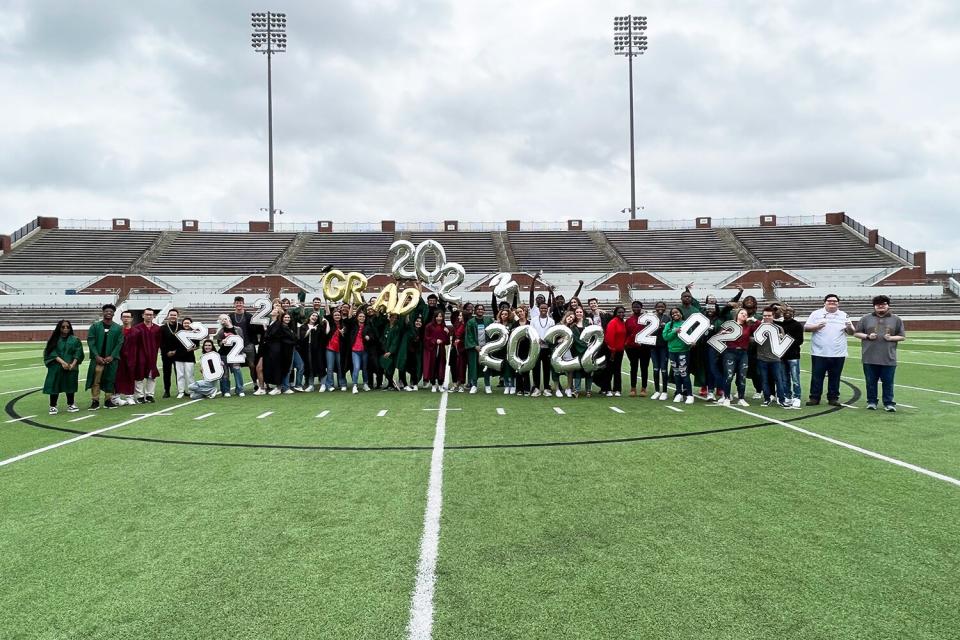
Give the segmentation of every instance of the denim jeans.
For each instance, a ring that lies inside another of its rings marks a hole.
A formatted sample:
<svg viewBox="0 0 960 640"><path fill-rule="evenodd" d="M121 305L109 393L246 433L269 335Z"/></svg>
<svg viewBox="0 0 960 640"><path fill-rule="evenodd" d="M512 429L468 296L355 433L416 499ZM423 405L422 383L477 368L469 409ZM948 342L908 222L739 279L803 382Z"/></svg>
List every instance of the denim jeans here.
<svg viewBox="0 0 960 640"><path fill-rule="evenodd" d="M651 346L651 356L654 380L654 389L658 392L667 392L668 370L668 351L666 345L660 346Z"/></svg>
<svg viewBox="0 0 960 640"><path fill-rule="evenodd" d="M289 373L287 378L282 386L284 391L290 388L290 379L293 375L294 369L296 372L294 386L301 387L303 386L304 371L304 363L299 353L295 350L294 350Z"/></svg>
<svg viewBox="0 0 960 640"><path fill-rule="evenodd" d="M802 396L802 392L800 378L800 359L794 360L786 360L782 361L784 373L784 383L787 397L791 399L800 399Z"/></svg>
<svg viewBox="0 0 960 640"><path fill-rule="evenodd" d="M683 352L679 353L669 352L669 358L673 365L676 393L682 394L688 396L692 395L692 386L688 368L689 364L689 352Z"/></svg>
<svg viewBox="0 0 960 640"><path fill-rule="evenodd" d="M761 378L761 382L762 390L765 401L771 401L773 394L771 387L771 383L775 384L775 390L777 401L781 404L785 403L784 375L782 363L779 360L771 362L762 360L758 358L757 364L758 374Z"/></svg>
<svg viewBox="0 0 960 640"><path fill-rule="evenodd" d="M360 373L362 373L363 383L369 385L368 355L366 351L351 351L352 365L352 372L353 384L356 386L360 377Z"/></svg>
<svg viewBox="0 0 960 640"><path fill-rule="evenodd" d="M235 365L225 364L225 372L220 381L220 389L221 393L225 394L230 391L230 376L233 376L235 385L234 392L238 396L242 391L244 386L241 365Z"/></svg>
<svg viewBox="0 0 960 640"><path fill-rule="evenodd" d="M839 400L840 391L839 390L841 373L845 362L845 357L826 357L813 355L812 360L812 369L810 387L810 399L816 401L821 399L823 388L824 378L828 376L828 385L827 396L828 400Z"/></svg>
<svg viewBox="0 0 960 640"><path fill-rule="evenodd" d="M340 364L340 355L339 351L335 351L328 349L326 351L326 360L327 370L325 383L328 389L334 389L334 372L337 376L337 382L342 386L346 386Z"/></svg>
<svg viewBox="0 0 960 640"><path fill-rule="evenodd" d="M878 388L878 382L882 383L882 403L884 407L889 406L895 406L894 395L894 381L896 365L886 366L863 363L867 400L867 404L877 404Z"/></svg>
<svg viewBox="0 0 960 640"><path fill-rule="evenodd" d="M707 385L708 389L720 391L724 389L723 355L708 345L706 345L707 369Z"/></svg>
<svg viewBox="0 0 960 640"><path fill-rule="evenodd" d="M739 399L744 399L746 388L746 381L748 370L748 351L744 349L733 349L729 348L722 354L723 358L724 375L723 390L727 398L732 398L731 389L734 378L736 379L736 386Z"/></svg>

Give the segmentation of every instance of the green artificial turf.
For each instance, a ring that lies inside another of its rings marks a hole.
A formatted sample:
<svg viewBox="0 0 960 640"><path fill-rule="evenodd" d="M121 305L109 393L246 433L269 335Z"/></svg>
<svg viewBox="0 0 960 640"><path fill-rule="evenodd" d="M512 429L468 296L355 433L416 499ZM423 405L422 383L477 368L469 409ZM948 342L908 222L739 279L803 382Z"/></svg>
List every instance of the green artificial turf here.
<svg viewBox="0 0 960 640"><path fill-rule="evenodd" d="M866 411L858 345L852 341L841 399L859 408L806 407L796 412L752 403L744 413L699 401L690 406L630 397L577 399L451 394L447 402L441 527L433 638L959 638L960 487L769 423L769 417L959 479L960 470L960 334L916 332L899 347L897 414ZM404 638L416 570L440 394L375 392L181 400L89 413L89 394L78 393L79 412L47 416L39 344L0 344L0 404L44 426L81 433L131 423L0 467L0 638ZM0 418L0 461L78 435Z"/></svg>

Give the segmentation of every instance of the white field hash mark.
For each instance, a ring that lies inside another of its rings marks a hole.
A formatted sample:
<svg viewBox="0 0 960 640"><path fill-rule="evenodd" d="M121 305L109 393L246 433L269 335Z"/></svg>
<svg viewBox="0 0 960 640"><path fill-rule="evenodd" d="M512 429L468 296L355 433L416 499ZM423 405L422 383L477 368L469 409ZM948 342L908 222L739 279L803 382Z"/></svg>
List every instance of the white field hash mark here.
<svg viewBox="0 0 960 640"><path fill-rule="evenodd" d="M273 411L267 411L257 416L257 419L263 419L268 417L274 413Z"/></svg>
<svg viewBox="0 0 960 640"><path fill-rule="evenodd" d="M322 418L328 415L331 412L328 410L324 410L315 416L317 418Z"/></svg>
<svg viewBox="0 0 960 640"><path fill-rule="evenodd" d="M388 410L384 409L382 410L381 410L377 413L377 417L382 417L386 416Z"/></svg>
<svg viewBox="0 0 960 640"><path fill-rule="evenodd" d="M417 571L416 582L412 593L407 637L411 640L430 640L432 636L433 610L433 601L436 579L436 566L438 554L442 500L442 478L446 412L449 392L444 391L442 397L437 420L431 460L430 474L424 518L424 525Z"/></svg>
<svg viewBox="0 0 960 640"><path fill-rule="evenodd" d="M195 421L198 421L203 420L216 414L214 413L216 412L211 412L209 413L203 414L194 418Z"/></svg>

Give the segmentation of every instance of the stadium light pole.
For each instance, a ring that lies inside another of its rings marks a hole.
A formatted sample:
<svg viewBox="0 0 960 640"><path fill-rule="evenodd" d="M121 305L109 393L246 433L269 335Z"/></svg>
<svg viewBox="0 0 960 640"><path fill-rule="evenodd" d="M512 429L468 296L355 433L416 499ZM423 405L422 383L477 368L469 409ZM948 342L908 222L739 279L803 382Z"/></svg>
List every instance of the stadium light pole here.
<svg viewBox="0 0 960 640"><path fill-rule="evenodd" d="M273 149L272 118L272 54L286 52L286 17L285 13L263 12L253 12L251 16L251 45L256 52L264 54L267 60L268 110L268 165L269 199L268 209L269 217L269 230L274 231L274 218L276 211L274 204Z"/></svg>
<svg viewBox="0 0 960 640"><path fill-rule="evenodd" d="M627 16L614 17L614 55L625 55L628 60L629 86L630 157L631 183L631 219L636 219L635 175L634 138L633 61L634 56L643 55L647 49L647 37L643 33L647 27L647 20L645 16Z"/></svg>

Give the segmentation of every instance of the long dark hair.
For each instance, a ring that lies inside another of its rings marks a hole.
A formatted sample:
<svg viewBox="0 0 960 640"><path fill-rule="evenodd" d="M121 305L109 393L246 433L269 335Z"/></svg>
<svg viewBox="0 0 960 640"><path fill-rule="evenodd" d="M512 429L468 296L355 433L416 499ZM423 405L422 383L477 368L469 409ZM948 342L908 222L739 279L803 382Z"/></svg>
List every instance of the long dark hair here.
<svg viewBox="0 0 960 640"><path fill-rule="evenodd" d="M61 319L57 324L50 337L47 342L44 352L44 358L49 356L56 346L61 336L61 330L63 325L66 324L69 326L69 330L68 337L74 334L72 324L71 322L65 319Z"/></svg>

